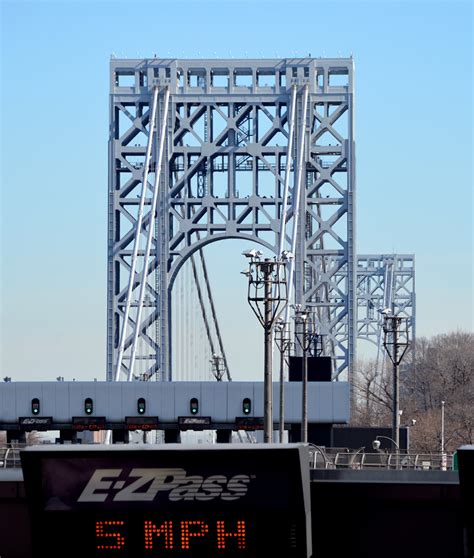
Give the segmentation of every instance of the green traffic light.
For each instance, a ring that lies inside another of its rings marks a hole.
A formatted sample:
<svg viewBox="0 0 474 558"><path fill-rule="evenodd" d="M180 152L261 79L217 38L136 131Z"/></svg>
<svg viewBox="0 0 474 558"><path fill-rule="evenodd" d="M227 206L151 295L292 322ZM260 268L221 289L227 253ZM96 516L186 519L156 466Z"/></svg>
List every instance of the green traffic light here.
<svg viewBox="0 0 474 558"><path fill-rule="evenodd" d="M35 398L34 398L31 403L31 408L33 416L34 415L38 415L40 411L40 404L39 399Z"/></svg>
<svg viewBox="0 0 474 558"><path fill-rule="evenodd" d="M84 404L85 413L88 415L92 414L93 410L93 402L91 398L86 398Z"/></svg>
<svg viewBox="0 0 474 558"><path fill-rule="evenodd" d="M190 401L190 411L192 415L194 415L198 413L199 407L199 403L197 398L192 398Z"/></svg>

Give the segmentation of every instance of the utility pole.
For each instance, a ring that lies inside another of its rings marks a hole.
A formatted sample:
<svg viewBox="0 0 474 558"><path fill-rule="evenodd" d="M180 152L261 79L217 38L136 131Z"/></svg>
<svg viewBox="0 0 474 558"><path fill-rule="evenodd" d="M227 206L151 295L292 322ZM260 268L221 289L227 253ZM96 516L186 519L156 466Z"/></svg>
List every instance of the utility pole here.
<svg viewBox="0 0 474 558"><path fill-rule="evenodd" d="M301 440L304 444L308 442L308 354L316 337L312 316L308 310L301 307L301 305L295 305L295 337L303 352L302 367L302 413L301 436Z"/></svg>
<svg viewBox="0 0 474 558"><path fill-rule="evenodd" d="M447 464L447 460L445 450L445 402L443 399L441 402L441 469L446 471Z"/></svg>
<svg viewBox="0 0 474 558"><path fill-rule="evenodd" d="M398 342L395 342L393 348L393 407L392 436L397 446L399 447L399 429L400 425L399 400L399 378L398 355L399 351L398 346ZM398 337L398 325L396 321L393 323L394 327L394 335Z"/></svg>
<svg viewBox="0 0 474 558"><path fill-rule="evenodd" d="M264 337L264 430L264 443L272 443L273 423L273 393L272 370L273 363L272 360L272 327L273 323L272 316L272 282L271 280L272 266L264 263L261 267L264 278Z"/></svg>
<svg viewBox="0 0 474 558"><path fill-rule="evenodd" d="M280 352L280 385L279 416L279 442L283 444L284 428L284 418L285 414L284 412L285 400L284 377L285 357L289 350L290 343L289 330L289 325L281 319L276 326L275 341Z"/></svg>
<svg viewBox="0 0 474 558"><path fill-rule="evenodd" d="M273 431L273 400L272 365L272 333L274 323L279 312L287 300L287 287L285 267L286 261L274 259L261 260L262 253L256 250L250 250L242 253L249 259L249 268L242 273L248 277L248 302L264 329L264 443L271 443Z"/></svg>
<svg viewBox="0 0 474 558"><path fill-rule="evenodd" d="M445 400L441 401L441 453L444 453L445 447Z"/></svg>
<svg viewBox="0 0 474 558"><path fill-rule="evenodd" d="M392 362L393 366L393 402L392 425L392 437L395 444L395 449L399 447L400 415L399 402L399 365L403 358L409 346L408 329L408 318L400 316L391 316L391 309L386 309L381 312L383 316L384 347Z"/></svg>

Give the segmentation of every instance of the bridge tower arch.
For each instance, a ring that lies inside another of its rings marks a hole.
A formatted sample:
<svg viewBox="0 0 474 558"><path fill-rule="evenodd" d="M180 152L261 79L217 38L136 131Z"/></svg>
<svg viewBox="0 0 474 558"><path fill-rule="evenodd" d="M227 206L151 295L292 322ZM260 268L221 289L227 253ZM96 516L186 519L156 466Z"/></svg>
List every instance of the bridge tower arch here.
<svg viewBox="0 0 474 558"><path fill-rule="evenodd" d="M355 357L356 314L355 293L355 215L354 68L352 59L317 59L308 57L295 59L193 60L164 59L110 60L110 128L109 151L107 357L107 379L114 379L122 340L123 347L118 377L127 378L135 331L145 348L138 357L147 362L148 375L171 381L170 354L170 300L172 283L184 261L201 246L226 238L242 238L262 244L269 252L277 254L281 246L295 248L294 302L315 309L328 354L335 358L334 379L349 379ZM141 242L134 251L135 239L151 231L149 254ZM287 222L285 239L279 239L281 219ZM291 232L296 213L300 216L294 239ZM144 295L140 297L140 276L145 278ZM288 196L284 194L285 179L290 185ZM293 97L296 111L289 111ZM292 130L294 142L288 142Z"/></svg>

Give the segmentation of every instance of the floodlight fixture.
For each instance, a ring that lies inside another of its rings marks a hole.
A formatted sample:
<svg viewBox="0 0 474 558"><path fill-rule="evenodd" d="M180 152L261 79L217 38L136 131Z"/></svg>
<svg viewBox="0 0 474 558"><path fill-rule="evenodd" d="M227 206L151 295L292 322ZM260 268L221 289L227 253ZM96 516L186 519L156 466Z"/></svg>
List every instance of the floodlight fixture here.
<svg viewBox="0 0 474 558"><path fill-rule="evenodd" d="M272 330L281 310L288 300L286 273L286 262L274 258L261 260L262 253L254 249L242 252L244 256L250 259L248 270L242 273L248 277L248 290L247 299L250 306L264 329L264 443L271 443L273 430L273 408L272 359Z"/></svg>
<svg viewBox="0 0 474 558"><path fill-rule="evenodd" d="M243 252L242 253L245 257L250 259L253 260L259 260L262 256L263 255L261 251L255 249L251 249Z"/></svg>

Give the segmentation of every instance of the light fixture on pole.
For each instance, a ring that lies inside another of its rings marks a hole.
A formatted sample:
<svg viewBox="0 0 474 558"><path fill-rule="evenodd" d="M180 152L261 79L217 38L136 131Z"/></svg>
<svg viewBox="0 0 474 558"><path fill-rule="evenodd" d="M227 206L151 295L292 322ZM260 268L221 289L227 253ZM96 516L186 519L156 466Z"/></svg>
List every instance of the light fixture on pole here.
<svg viewBox="0 0 474 558"><path fill-rule="evenodd" d="M445 450L445 402L443 399L441 402L441 469L446 471L447 461Z"/></svg>
<svg viewBox="0 0 474 558"><path fill-rule="evenodd" d="M403 358L409 346L408 327L408 318L400 316L393 316L390 309L387 308L379 312L383 315L383 326L384 338L383 345L393 364L393 413L392 436L395 446L399 448L400 413L399 406L399 365Z"/></svg>
<svg viewBox="0 0 474 558"><path fill-rule="evenodd" d="M295 336L297 341L303 352L302 381L302 413L301 436L301 440L304 444L308 442L308 354L314 345L318 337L315 331L313 315L308 309L304 309L298 304L294 306L295 312Z"/></svg>
<svg viewBox="0 0 474 558"><path fill-rule="evenodd" d="M215 353L213 353L210 360L211 366L211 371L217 381L222 381L222 379L225 374L226 369L224 359L223 357Z"/></svg>
<svg viewBox="0 0 474 558"><path fill-rule="evenodd" d="M445 443L445 402L443 399L441 402L441 453L444 453Z"/></svg>
<svg viewBox="0 0 474 558"><path fill-rule="evenodd" d="M284 374L285 356L289 355L289 351L291 343L289 328L289 323L284 322L282 318L277 318L277 322L275 328L275 341L280 353L280 390L279 413L279 442L283 444L284 424Z"/></svg>
<svg viewBox="0 0 474 558"><path fill-rule="evenodd" d="M242 273L248 277L248 302L264 329L264 442L269 444L272 440L273 424L273 409L272 400L273 396L272 375L272 331L275 320L287 299L287 287L285 262L276 259L261 259L262 253L256 250L250 250L242 253L249 259L249 268Z"/></svg>
<svg viewBox="0 0 474 558"><path fill-rule="evenodd" d="M399 445L397 445L395 441L391 438L386 436L381 435L377 435L373 441L372 444L373 449L378 450L380 447L380 438L386 439L390 441L395 446L398 451L400 451Z"/></svg>

